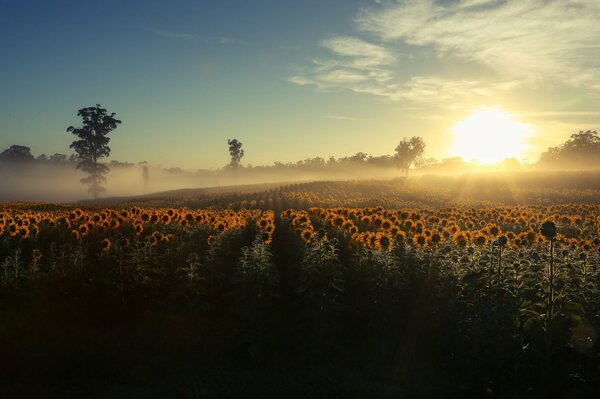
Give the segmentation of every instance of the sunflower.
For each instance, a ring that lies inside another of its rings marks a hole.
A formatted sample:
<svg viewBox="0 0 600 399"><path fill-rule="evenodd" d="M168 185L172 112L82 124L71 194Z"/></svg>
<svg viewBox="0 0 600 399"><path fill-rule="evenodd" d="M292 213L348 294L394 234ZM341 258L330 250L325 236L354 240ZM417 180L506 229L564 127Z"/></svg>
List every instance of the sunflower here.
<svg viewBox="0 0 600 399"><path fill-rule="evenodd" d="M486 226L486 231L489 236L494 237L498 237L502 232L501 228L498 226L494 224L493 224Z"/></svg>
<svg viewBox="0 0 600 399"><path fill-rule="evenodd" d="M426 235L422 234L416 234L413 238L413 245L418 248L424 248L428 243L428 239Z"/></svg>
<svg viewBox="0 0 600 399"><path fill-rule="evenodd" d="M430 239L431 244L436 245L441 242L442 237L439 232L435 232L431 234Z"/></svg>
<svg viewBox="0 0 600 399"><path fill-rule="evenodd" d="M265 245L269 245L272 241L272 235L266 232L263 232L259 234L258 237Z"/></svg>
<svg viewBox="0 0 600 399"><path fill-rule="evenodd" d="M485 247L487 244L488 240L486 235L481 233L477 233L473 238L473 240L472 240L475 245L479 247Z"/></svg>
<svg viewBox="0 0 600 399"><path fill-rule="evenodd" d="M208 239L207 240L208 245L212 246L213 245L215 244L216 240L216 236L212 235L209 235Z"/></svg>
<svg viewBox="0 0 600 399"><path fill-rule="evenodd" d="M383 222L381 224L381 229L387 231L391 229L393 225L393 223L389 220L383 220Z"/></svg>
<svg viewBox="0 0 600 399"><path fill-rule="evenodd" d="M301 237L305 242L309 242L310 241L314 238L315 234L314 230L306 229L301 232Z"/></svg>
<svg viewBox="0 0 600 399"><path fill-rule="evenodd" d="M104 253L108 253L112 247L112 245L111 241L107 238L106 238L101 241L101 252Z"/></svg>
<svg viewBox="0 0 600 399"><path fill-rule="evenodd" d="M468 238L466 234L462 232L458 232L454 237L454 240L456 244L459 248L463 249L467 246L468 242Z"/></svg>
<svg viewBox="0 0 600 399"><path fill-rule="evenodd" d="M387 251L390 247L392 242L391 237L386 234L380 234L378 238L377 245L380 248Z"/></svg>
<svg viewBox="0 0 600 399"><path fill-rule="evenodd" d="M553 240L556 236L557 232L556 225L551 221L547 221L543 223L541 227L540 232L547 240Z"/></svg>
<svg viewBox="0 0 600 399"><path fill-rule="evenodd" d="M88 224L83 224L85 225L80 226L79 231L82 237L88 234L89 233L89 229L87 225Z"/></svg>

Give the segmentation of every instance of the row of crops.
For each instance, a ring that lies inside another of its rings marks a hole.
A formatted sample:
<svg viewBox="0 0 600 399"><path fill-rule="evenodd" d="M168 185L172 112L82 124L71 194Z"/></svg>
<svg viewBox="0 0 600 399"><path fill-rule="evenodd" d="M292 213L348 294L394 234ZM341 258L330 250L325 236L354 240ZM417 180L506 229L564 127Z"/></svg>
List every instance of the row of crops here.
<svg viewBox="0 0 600 399"><path fill-rule="evenodd" d="M163 321L180 314L175 339L199 359L231 359L237 364L272 365L282 361L303 364L335 361L367 368L369 375L401 386L404 393L423 393L427 377L448 392L459 394L529 390L541 396L558 389L597 392L600 355L596 336L600 325L600 205L430 209L338 208L291 209L279 213L257 210L201 210L165 208L74 208L40 204L5 204L0 210L0 335L7 344L7 357L18 364L23 331L62 330L65 316L81 329L138 327L147 332L148 317Z"/></svg>

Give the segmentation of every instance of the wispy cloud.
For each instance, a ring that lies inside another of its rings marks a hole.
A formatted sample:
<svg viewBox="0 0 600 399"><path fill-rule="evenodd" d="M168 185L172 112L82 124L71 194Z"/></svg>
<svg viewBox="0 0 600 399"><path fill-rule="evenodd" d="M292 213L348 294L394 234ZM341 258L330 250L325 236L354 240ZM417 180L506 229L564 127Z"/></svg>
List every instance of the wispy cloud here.
<svg viewBox="0 0 600 399"><path fill-rule="evenodd" d="M396 58L385 48L351 36L338 36L320 42L321 46L331 51L338 58L314 59L310 67L305 68L296 75L289 78L291 82L302 85L314 85L320 88L326 88L339 86L348 88L357 92L365 92L378 95L377 91L392 79L392 75L389 66L395 63ZM378 83L377 87L372 84Z"/></svg>
<svg viewBox="0 0 600 399"><path fill-rule="evenodd" d="M545 117L566 116L578 116L576 117L585 116L596 116L600 117L600 111L543 111L541 112L534 112L517 114L517 116L530 117Z"/></svg>
<svg viewBox="0 0 600 399"><path fill-rule="evenodd" d="M353 121L360 120L357 118L348 116L340 115L328 115L329 120L330 119L339 120L349 121Z"/></svg>
<svg viewBox="0 0 600 399"><path fill-rule="evenodd" d="M576 86L591 84L597 87L600 74L600 25L596 22L600 11L600 2L596 0L553 0L463 1L444 6L432 0L412 0L377 8L363 10L357 18L358 29L371 33L388 43L399 41L416 46L432 46L440 55L460 58L482 64L502 75L514 78L538 81L554 79Z"/></svg>
<svg viewBox="0 0 600 399"><path fill-rule="evenodd" d="M157 29L150 29L150 31L157 35L165 38L176 39L192 40L196 40L198 37L192 34L181 32L176 32L168 31Z"/></svg>
<svg viewBox="0 0 600 399"><path fill-rule="evenodd" d="M187 40L192 41L201 41L205 43L212 44L221 44L219 45L231 44L235 42L232 38L221 36L209 37L205 37L185 32L181 32L169 31L158 29L147 29L156 35L164 38L173 39Z"/></svg>
<svg viewBox="0 0 600 399"><path fill-rule="evenodd" d="M378 0L373 5L359 11L355 19L357 34L353 36L340 36L321 41L320 45L330 50L331 56L325 59L316 59L289 80L294 83L324 88L339 87L362 93L367 93L395 101L404 100L415 102L442 102L451 100L455 104L506 94L517 88L568 86L590 92L600 92L600 25L596 22L600 11L600 0L465 0L449 3L430 0L416 0L394 1ZM412 54L429 62L427 74L416 72L408 67L401 53ZM467 65L460 79L446 73L448 61Z"/></svg>

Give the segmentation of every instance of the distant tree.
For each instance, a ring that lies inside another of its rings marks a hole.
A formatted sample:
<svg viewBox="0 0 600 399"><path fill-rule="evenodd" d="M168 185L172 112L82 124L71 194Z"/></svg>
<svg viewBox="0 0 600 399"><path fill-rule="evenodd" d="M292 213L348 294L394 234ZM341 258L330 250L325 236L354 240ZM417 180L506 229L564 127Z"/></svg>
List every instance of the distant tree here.
<svg viewBox="0 0 600 399"><path fill-rule="evenodd" d="M423 155L425 147L425 141L420 137L413 136L411 139L403 138L395 149L395 158L398 166L405 171L406 176L408 176L408 171L412 165L420 161Z"/></svg>
<svg viewBox="0 0 600 399"><path fill-rule="evenodd" d="M514 170L518 169L522 166L518 159L517 159L513 157L509 158L506 158L499 162L498 166L504 169L510 170Z"/></svg>
<svg viewBox="0 0 600 399"><path fill-rule="evenodd" d="M38 161L45 162L49 160L48 156L45 154L41 154L35 159Z"/></svg>
<svg viewBox="0 0 600 399"><path fill-rule="evenodd" d="M58 163L65 162L67 161L67 157L65 154L55 153L50 158L49 157L50 161Z"/></svg>
<svg viewBox="0 0 600 399"><path fill-rule="evenodd" d="M394 159L392 156L388 155L383 155L381 156L369 156L369 158L365 161L369 165L376 166L382 168L386 168L393 167L394 165Z"/></svg>
<svg viewBox="0 0 600 399"><path fill-rule="evenodd" d="M142 174L144 191L147 191L149 184L149 171L147 165L144 165Z"/></svg>
<svg viewBox="0 0 600 399"><path fill-rule="evenodd" d="M134 163L128 162L124 161L126 162L116 160L112 160L109 165L111 166L109 167L124 168L133 167L134 165Z"/></svg>
<svg viewBox="0 0 600 399"><path fill-rule="evenodd" d="M231 161L229 166L233 168L239 168L241 159L244 155L244 151L242 148L242 143L235 139L229 139L228 142L229 149L229 153L231 157Z"/></svg>
<svg viewBox="0 0 600 399"><path fill-rule="evenodd" d="M326 162L324 158L320 157L316 157L314 158L307 158L304 162L304 166L308 168L315 169L321 169L325 166Z"/></svg>
<svg viewBox="0 0 600 399"><path fill-rule="evenodd" d="M369 156L368 154L361 152L359 152L352 156L350 156L344 157L339 159L339 163L340 162L364 163L366 161Z"/></svg>
<svg viewBox="0 0 600 399"><path fill-rule="evenodd" d="M416 162L415 163L415 167L421 168L425 168L439 164L439 161L435 158L422 158Z"/></svg>
<svg viewBox="0 0 600 399"><path fill-rule="evenodd" d="M568 140L559 146L547 148L549 149L540 155L539 163L545 165L554 165L563 167L567 166L584 167L598 167L600 164L600 138L596 131L587 130L572 134Z"/></svg>
<svg viewBox="0 0 600 399"><path fill-rule="evenodd" d="M0 153L0 160L4 161L13 162L27 162L32 161L35 159L31 152L30 148L26 146L16 145L12 145L7 149Z"/></svg>
<svg viewBox="0 0 600 399"><path fill-rule="evenodd" d="M110 114L98 104L94 107L89 107L80 109L77 115L82 118L83 126L79 128L71 126L66 131L72 133L79 138L70 145L70 148L74 149L77 154L79 159L76 167L89 175L81 180L81 184L86 184L90 186L88 190L96 199L101 192L106 190L100 185L107 180L105 176L110 169L99 160L110 155L110 149L108 145L110 138L106 136L122 122L114 118L115 113Z"/></svg>

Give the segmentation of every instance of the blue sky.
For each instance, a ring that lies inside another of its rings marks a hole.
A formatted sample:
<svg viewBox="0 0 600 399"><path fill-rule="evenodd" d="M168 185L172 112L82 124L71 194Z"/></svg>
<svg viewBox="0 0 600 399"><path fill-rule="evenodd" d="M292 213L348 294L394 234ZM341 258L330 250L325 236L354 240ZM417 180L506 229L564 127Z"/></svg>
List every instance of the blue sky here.
<svg viewBox="0 0 600 399"><path fill-rule="evenodd" d="M596 0L566 2L465 0L453 2L344 0L262 1L56 1L0 0L0 149L13 144L29 145L35 154L67 153L72 137L64 130L77 122L76 109L100 103L124 121L112 135L112 158L191 168L219 167L227 163L226 138L240 138L246 150L245 163L260 164L293 161L315 156L342 156L361 151L376 155L391 153L402 136L422 135L428 144L426 156L441 158L451 156L452 125L479 107L500 107L536 128L527 159L579 130L599 127L600 28L596 22L600 9Z"/></svg>

